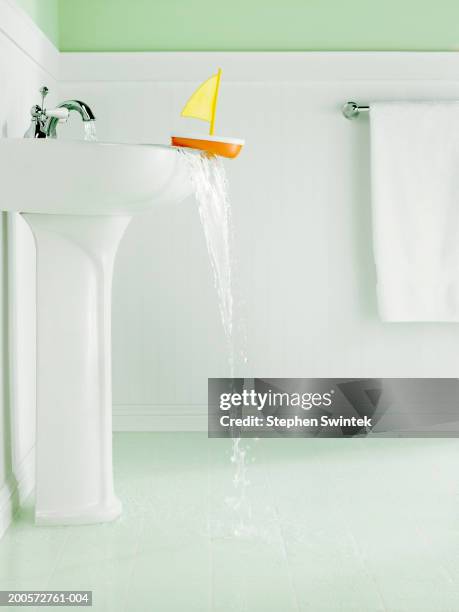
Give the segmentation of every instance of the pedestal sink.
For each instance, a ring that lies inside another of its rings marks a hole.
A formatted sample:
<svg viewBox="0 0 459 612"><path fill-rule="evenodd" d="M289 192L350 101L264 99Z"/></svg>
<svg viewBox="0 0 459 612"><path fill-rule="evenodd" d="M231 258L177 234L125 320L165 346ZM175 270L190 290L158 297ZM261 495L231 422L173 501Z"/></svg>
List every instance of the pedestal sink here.
<svg viewBox="0 0 459 612"><path fill-rule="evenodd" d="M176 149L164 146L107 144L79 141L3 139L0 143L0 209L22 214L32 229L37 250L37 379L36 522L40 524L72 524L110 521L121 513L121 505L114 493L112 468L111 381L111 288L113 264L118 245L133 214L148 210L159 204L181 200L191 193L191 184L184 159Z"/></svg>

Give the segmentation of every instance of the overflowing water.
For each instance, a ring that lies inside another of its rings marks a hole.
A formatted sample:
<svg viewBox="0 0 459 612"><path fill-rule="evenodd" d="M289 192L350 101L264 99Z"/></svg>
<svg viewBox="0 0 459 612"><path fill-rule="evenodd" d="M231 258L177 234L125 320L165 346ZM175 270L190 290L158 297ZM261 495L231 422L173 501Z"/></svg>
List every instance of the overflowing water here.
<svg viewBox="0 0 459 612"><path fill-rule="evenodd" d="M222 324L228 348L228 355L230 371L230 376L234 378L234 371L235 367L234 358L235 351L233 330L234 310L232 274L232 231L231 208L228 196L227 181L224 166L220 159L216 157L187 152L182 150L190 167L192 180L199 209L199 214L204 233L214 280L214 284L217 294Z"/></svg>
<svg viewBox="0 0 459 612"><path fill-rule="evenodd" d="M239 338L242 342L242 346L236 347L234 300L234 284L233 273L234 269L232 219L226 174L222 160L218 157L181 150L189 166L199 210L199 214L204 233L218 299L221 318L228 350L230 377L234 378L236 365L234 356L239 355L243 364L247 362L244 337ZM233 431L231 461L234 465L233 493L226 501L233 514L232 534L238 536L250 534L251 507L247 497L248 476L247 471L247 449L238 434Z"/></svg>
<svg viewBox="0 0 459 612"><path fill-rule="evenodd" d="M87 141L97 141L97 137L96 126L94 119L90 121L85 121L83 122L84 128L84 140Z"/></svg>

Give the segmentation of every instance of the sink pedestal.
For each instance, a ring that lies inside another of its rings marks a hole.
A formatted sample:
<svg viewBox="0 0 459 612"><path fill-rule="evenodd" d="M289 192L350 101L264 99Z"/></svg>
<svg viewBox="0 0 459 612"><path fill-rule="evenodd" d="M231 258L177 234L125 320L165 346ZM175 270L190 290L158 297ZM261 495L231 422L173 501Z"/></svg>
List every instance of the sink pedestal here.
<svg viewBox="0 0 459 612"><path fill-rule="evenodd" d="M121 504L114 494L112 464L111 338L111 289L113 265L117 248L131 217L127 216L36 214L23 214L33 231L37 252L37 389L36 522L40 524L71 524L105 522L115 519L121 513Z"/></svg>
<svg viewBox="0 0 459 612"><path fill-rule="evenodd" d="M87 142L44 138L0 138L0 166L3 172L0 187L0 210L22 214L33 230L37 251L37 366L36 521L43 524L72 524L108 521L120 515L121 507L114 493L112 469L111 386L111 284L114 259L121 238L132 216L184 200L193 190L189 164L181 151L169 146ZM52 171L52 181L43 179Z"/></svg>

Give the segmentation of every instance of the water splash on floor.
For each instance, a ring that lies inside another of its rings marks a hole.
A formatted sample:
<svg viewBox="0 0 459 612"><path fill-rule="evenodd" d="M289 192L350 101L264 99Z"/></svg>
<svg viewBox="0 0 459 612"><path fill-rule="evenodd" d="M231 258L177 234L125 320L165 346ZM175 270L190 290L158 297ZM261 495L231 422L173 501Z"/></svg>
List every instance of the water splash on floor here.
<svg viewBox="0 0 459 612"><path fill-rule="evenodd" d="M85 121L83 122L84 128L84 140L92 142L97 141L97 134L95 121L91 120L93 121Z"/></svg>
<svg viewBox="0 0 459 612"><path fill-rule="evenodd" d="M227 497L225 501L234 513L234 518L232 530L235 536L248 536L253 535L254 529L252 525L252 508L247 496L249 483L248 474L247 457L248 447L243 444L240 437L232 438L232 451L231 460L235 469L233 479L234 495Z"/></svg>
<svg viewBox="0 0 459 612"><path fill-rule="evenodd" d="M221 159L214 156L181 150L188 164L199 209L199 214L204 233L218 299L221 318L227 344L230 376L234 378L236 369L235 356L245 365L247 361L245 333L241 325L238 346L235 332L234 299L234 281L233 230L231 208L228 192L228 184L224 165ZM233 433L231 460L235 469L233 480L234 492L226 501L234 516L233 535L240 536L251 534L252 530L250 524L252 517L251 507L247 495L247 488L249 484L247 469L247 447L238 435Z"/></svg>

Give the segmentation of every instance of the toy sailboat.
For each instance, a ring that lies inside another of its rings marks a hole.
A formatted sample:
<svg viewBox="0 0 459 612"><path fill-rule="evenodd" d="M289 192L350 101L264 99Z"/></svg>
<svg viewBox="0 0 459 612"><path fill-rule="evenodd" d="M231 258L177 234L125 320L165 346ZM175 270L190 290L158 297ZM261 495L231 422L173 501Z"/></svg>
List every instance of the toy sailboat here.
<svg viewBox="0 0 459 612"><path fill-rule="evenodd" d="M181 147L185 147L202 150L212 154L230 158L235 158L240 152L244 144L244 140L234 138L215 136L214 134L217 103L221 77L221 68L217 73L202 83L189 99L182 111L181 116L197 118L210 123L209 137L195 134L181 135L175 134L171 136L172 145Z"/></svg>

